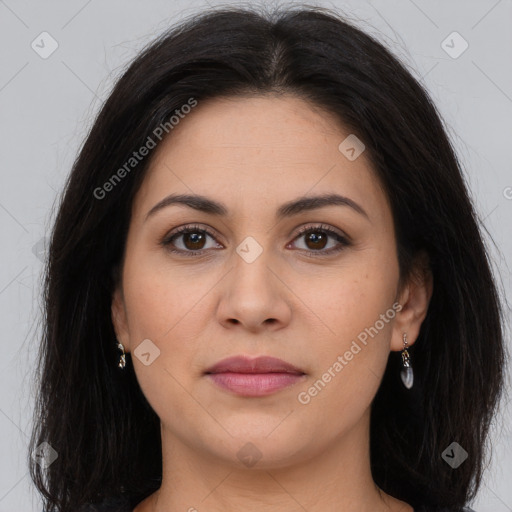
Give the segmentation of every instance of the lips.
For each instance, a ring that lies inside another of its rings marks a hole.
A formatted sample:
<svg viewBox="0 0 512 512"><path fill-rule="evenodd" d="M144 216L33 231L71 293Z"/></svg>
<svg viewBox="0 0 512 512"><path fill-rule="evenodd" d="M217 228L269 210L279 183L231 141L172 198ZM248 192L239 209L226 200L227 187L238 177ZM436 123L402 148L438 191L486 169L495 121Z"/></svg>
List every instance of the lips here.
<svg viewBox="0 0 512 512"><path fill-rule="evenodd" d="M243 356L235 356L223 360L211 367L205 372L205 376L220 389L241 397L250 397L254 398L268 396L304 381L307 378L305 372L291 364L277 358L266 356L261 356L253 359Z"/></svg>
<svg viewBox="0 0 512 512"><path fill-rule="evenodd" d="M243 356L234 356L222 360L206 370L206 374L230 373L251 374L287 373L288 374L303 375L306 373L295 366L280 359L268 356L261 356L253 359Z"/></svg>

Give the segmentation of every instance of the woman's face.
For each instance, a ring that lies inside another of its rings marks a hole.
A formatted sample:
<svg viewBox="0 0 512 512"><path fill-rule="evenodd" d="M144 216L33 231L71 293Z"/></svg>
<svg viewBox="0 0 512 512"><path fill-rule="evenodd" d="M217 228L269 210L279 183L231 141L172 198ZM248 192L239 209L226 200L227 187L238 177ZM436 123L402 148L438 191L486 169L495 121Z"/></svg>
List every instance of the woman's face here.
<svg viewBox="0 0 512 512"><path fill-rule="evenodd" d="M297 98L266 96L212 100L201 103L185 116L156 150L144 181L134 201L122 274L122 287L115 292L112 311L117 335L131 357L142 391L161 420L163 435L190 449L239 466L247 457L259 459L259 467L283 466L318 454L367 421L370 405L380 383L390 351L402 349L402 330L408 331L410 345L416 337L420 322L406 308L398 312L408 295L397 295L399 273L392 217L387 199L365 155L351 138L339 146L350 134L328 114ZM204 372L226 357L237 356L273 356L300 368L302 375L258 376L218 374L216 378ZM221 205L225 212L221 214L177 203L152 209L171 194L197 196ZM282 206L299 200L333 194L345 197L348 201L327 205L309 203L305 208ZM172 236L177 228L189 226L191 232ZM285 386L275 389L265 387L271 381ZM312 228L309 234L298 233L303 227Z"/></svg>

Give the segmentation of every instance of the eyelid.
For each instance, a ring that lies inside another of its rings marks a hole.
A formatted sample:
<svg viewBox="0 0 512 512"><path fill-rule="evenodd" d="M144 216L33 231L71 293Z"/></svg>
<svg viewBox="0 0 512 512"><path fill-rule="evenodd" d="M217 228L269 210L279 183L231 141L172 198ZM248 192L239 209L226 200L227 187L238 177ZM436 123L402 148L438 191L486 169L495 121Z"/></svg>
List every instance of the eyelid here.
<svg viewBox="0 0 512 512"><path fill-rule="evenodd" d="M215 239L219 236L214 232L214 230L208 226L201 225L197 224L185 224L187 225L180 226L172 230L167 234L164 237L160 243L165 246L170 245L170 242L174 237L191 232L203 232ZM194 253L194 251L185 251L187 252Z"/></svg>
<svg viewBox="0 0 512 512"><path fill-rule="evenodd" d="M305 225L299 228L299 230L295 235L292 241L292 243L299 238L308 233L317 231L327 233L328 237L336 238L339 244L326 250L317 250L317 251L305 249L299 249L299 252L315 257L321 258L323 257L327 258L330 256L338 254L347 247L352 245L352 241L350 237L340 230L320 222L320 223Z"/></svg>
<svg viewBox="0 0 512 512"><path fill-rule="evenodd" d="M338 253L346 247L352 244L352 239L342 231L323 223L320 222L316 223L308 223L298 228L290 243L292 243L298 238L310 232L321 231L327 233L330 238L334 237L338 239L338 247L332 248L325 250L318 250L298 249L298 251L304 253L317 257L328 256L333 253ZM207 226L196 224L187 224L176 228L166 235L160 243L165 248L171 252L177 254L192 256L209 252L209 249L188 250L178 249L170 249L172 239L181 235L193 232L202 232L213 238L216 242L218 234L215 234L213 229ZM287 244L287 247L291 244Z"/></svg>
<svg viewBox="0 0 512 512"><path fill-rule="evenodd" d="M340 238L344 239L345 242L350 243L352 242L352 239L345 233L337 228L325 224L320 222L321 223L309 223L300 227L294 237L294 240L299 236L310 231L316 231L314 230L322 231L339 236Z"/></svg>

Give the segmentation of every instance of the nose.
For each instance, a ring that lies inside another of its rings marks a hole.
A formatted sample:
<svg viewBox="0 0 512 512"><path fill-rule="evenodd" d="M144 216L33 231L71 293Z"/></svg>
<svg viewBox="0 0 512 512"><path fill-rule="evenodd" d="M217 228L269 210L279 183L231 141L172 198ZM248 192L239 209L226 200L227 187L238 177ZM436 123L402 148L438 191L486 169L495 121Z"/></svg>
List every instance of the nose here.
<svg viewBox="0 0 512 512"><path fill-rule="evenodd" d="M273 262L264 250L254 261L250 262L245 260L236 253L233 256L234 262L231 270L223 281L217 312L219 322L225 327L232 328L236 324L249 331L255 333L265 330L275 331L281 329L290 323L291 315L291 292L284 282L278 266Z"/></svg>

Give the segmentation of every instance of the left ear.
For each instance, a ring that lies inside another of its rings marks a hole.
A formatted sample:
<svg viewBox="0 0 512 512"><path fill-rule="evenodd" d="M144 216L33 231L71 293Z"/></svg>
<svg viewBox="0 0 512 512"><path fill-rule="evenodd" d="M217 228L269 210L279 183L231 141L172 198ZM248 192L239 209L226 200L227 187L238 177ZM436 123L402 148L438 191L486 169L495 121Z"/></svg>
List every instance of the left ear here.
<svg viewBox="0 0 512 512"><path fill-rule="evenodd" d="M427 314L428 308L433 290L433 278L428 255L425 251L421 251L415 258L411 275L407 283L401 291L397 300L403 308L397 312L393 326L391 345L391 350L400 352L403 348L403 333L407 333L407 338L408 346L412 346L419 334L421 325Z"/></svg>

